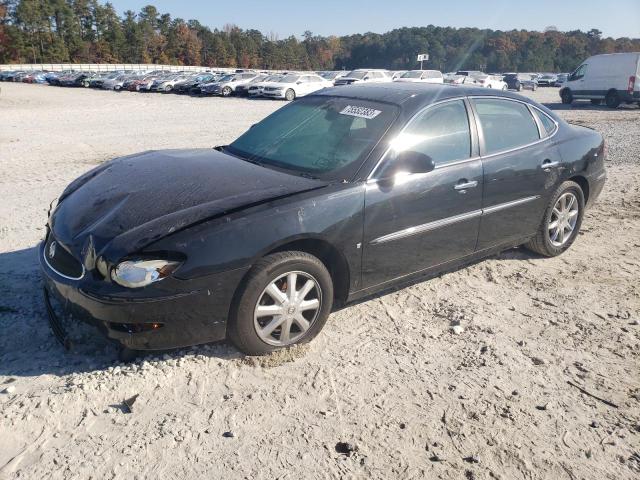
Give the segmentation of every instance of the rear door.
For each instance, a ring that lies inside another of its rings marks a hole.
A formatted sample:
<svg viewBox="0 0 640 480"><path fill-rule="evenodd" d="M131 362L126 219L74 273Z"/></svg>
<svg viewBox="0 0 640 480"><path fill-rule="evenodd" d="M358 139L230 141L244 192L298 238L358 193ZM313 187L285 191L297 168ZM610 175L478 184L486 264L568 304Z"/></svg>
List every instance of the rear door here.
<svg viewBox="0 0 640 480"><path fill-rule="evenodd" d="M483 169L484 191L482 205L482 216L478 241L478 250L517 241L532 235L537 231L550 196L559 183L563 163L553 139L557 126L553 120L525 102L501 97L474 97L471 101L477 118ZM544 115L544 124L537 115Z"/></svg>
<svg viewBox="0 0 640 480"><path fill-rule="evenodd" d="M461 98L432 105L418 114L398 136L367 184L365 196L365 212L363 254L363 288L383 284L399 277L423 270L472 253L476 246L482 202L482 166L477 154L477 143L474 123L469 122L467 102ZM399 152L414 151L430 156L436 168L430 172L391 177L385 176Z"/></svg>

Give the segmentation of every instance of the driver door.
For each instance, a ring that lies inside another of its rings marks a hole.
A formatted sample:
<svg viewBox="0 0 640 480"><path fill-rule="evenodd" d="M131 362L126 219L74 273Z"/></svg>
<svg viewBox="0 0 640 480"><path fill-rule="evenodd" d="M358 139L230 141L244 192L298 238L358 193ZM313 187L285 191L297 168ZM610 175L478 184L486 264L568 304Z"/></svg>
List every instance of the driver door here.
<svg viewBox="0 0 640 480"><path fill-rule="evenodd" d="M469 107L465 99L455 99L433 105L419 113L393 142L390 150L374 172L366 186L362 276L364 288L380 285L400 277L424 270L473 253L477 242L482 206L483 172L477 149L477 139L474 122L469 122ZM414 151L429 156L436 168L426 173L394 172L394 163L400 152ZM393 177L384 172L393 172Z"/></svg>

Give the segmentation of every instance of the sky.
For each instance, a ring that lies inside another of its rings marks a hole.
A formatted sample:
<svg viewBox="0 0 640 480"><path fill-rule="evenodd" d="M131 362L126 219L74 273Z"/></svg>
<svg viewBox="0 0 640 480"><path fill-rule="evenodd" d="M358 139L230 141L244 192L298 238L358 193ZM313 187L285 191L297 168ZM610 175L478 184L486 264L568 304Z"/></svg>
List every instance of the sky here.
<svg viewBox="0 0 640 480"><path fill-rule="evenodd" d="M585 31L596 28L602 31L604 36L640 38L640 0L441 0L437 1L421 0L247 0L222 2L213 0L110 0L120 15L127 9L138 11L147 4L152 4L162 13L167 13L185 20L194 19L211 28L220 28L229 23L235 24L244 29L253 28L265 34L274 33L281 39L292 35L301 36L305 30L324 36L371 32L382 33L400 27L425 26L432 24L438 26L488 28L496 30L522 29L543 31L547 26L554 26L563 31L579 29Z"/></svg>

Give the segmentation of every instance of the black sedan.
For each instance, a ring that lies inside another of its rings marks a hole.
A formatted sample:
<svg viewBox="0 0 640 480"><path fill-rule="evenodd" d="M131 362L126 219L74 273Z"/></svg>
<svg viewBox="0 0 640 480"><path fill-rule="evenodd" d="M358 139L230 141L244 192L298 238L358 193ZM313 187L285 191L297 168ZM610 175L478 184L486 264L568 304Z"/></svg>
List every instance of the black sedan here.
<svg viewBox="0 0 640 480"><path fill-rule="evenodd" d="M511 73L505 75L503 79L507 85L509 89L514 90L521 91L527 89L534 91L538 89L538 83L537 78L531 75L525 74L521 74Z"/></svg>
<svg viewBox="0 0 640 480"><path fill-rule="evenodd" d="M59 303L70 313L94 323L105 335L125 346L125 352L179 347L229 338L246 354L260 354L310 340L319 333L332 309L398 285L442 272L520 244L545 257L563 253L576 239L586 208L600 195L605 179L603 137L589 128L567 124L547 108L516 94L464 87L389 83L324 89L277 110L229 145L212 149L152 151L112 160L81 176L66 188L49 216L47 234L39 250L50 322L59 338L65 338L51 303Z"/></svg>

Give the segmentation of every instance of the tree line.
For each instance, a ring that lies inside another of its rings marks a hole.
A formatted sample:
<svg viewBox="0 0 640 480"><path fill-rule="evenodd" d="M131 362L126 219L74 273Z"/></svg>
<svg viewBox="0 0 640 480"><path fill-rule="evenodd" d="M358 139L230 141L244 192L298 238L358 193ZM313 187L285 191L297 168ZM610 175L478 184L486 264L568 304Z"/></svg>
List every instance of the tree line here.
<svg viewBox="0 0 640 480"><path fill-rule="evenodd" d="M266 35L256 29L242 29L234 25L211 29L195 20L186 20L161 13L152 5L146 6L139 12L128 10L120 17L111 3L97 0L0 0L0 63L147 63L273 69L322 70L364 67L398 69L417 68L416 54L429 52L430 58L423 68L434 68L445 72L465 68L492 72L519 71L571 71L584 59L592 54L640 51L640 39L603 37L599 30L561 32L550 26L544 32L520 30L496 31L487 29L428 26L396 29L383 34L370 33L341 36L320 36L306 30L300 39L293 35L282 39L273 34Z"/></svg>

